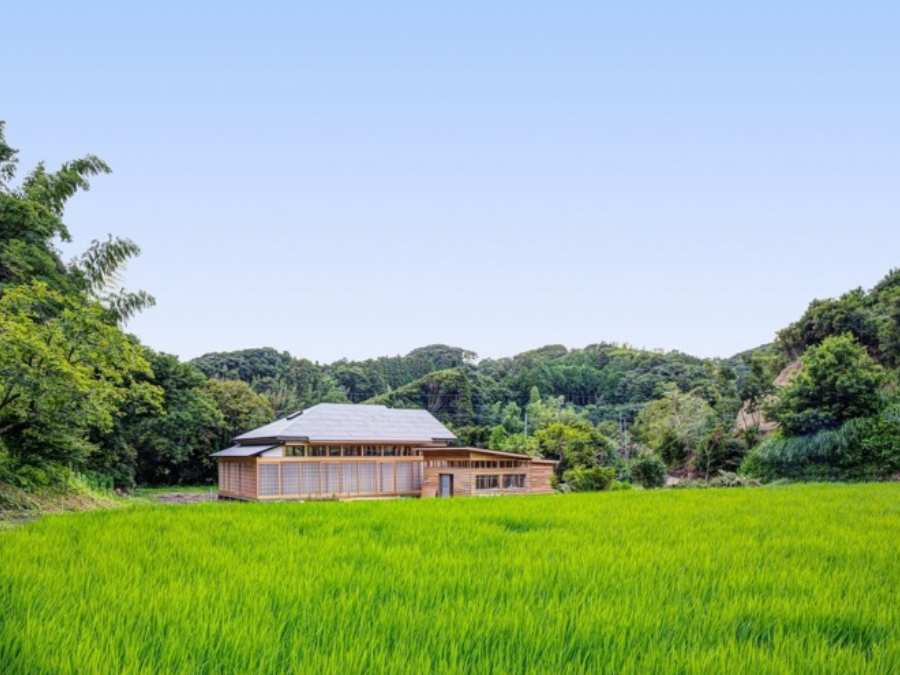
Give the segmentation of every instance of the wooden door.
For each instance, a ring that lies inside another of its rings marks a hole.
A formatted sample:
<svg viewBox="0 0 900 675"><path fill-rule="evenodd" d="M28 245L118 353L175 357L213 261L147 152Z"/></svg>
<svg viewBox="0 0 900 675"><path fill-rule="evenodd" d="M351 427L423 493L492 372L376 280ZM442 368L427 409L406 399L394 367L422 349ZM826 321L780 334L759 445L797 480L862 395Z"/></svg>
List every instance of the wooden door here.
<svg viewBox="0 0 900 675"><path fill-rule="evenodd" d="M439 484L438 497L453 497L453 474L439 474Z"/></svg>

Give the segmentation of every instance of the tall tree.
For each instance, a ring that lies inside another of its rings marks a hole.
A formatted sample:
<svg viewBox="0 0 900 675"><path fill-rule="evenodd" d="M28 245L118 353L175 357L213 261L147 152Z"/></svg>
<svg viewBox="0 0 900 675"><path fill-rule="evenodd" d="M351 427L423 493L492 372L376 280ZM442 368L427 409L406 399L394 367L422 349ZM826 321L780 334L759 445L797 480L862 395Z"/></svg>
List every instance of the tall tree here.
<svg viewBox="0 0 900 675"><path fill-rule="evenodd" d="M107 432L112 429L120 407L132 397L158 402L160 391L141 383L142 376L150 375L150 367L139 345L107 320L105 311L95 303L50 289L44 281L6 287L0 301L0 450L5 450L21 465L32 465L53 462L82 467L99 447L88 438L92 431Z"/></svg>
<svg viewBox="0 0 900 675"><path fill-rule="evenodd" d="M885 371L869 355L852 334L847 333L842 335L827 337L821 343L806 350L802 358L802 368L789 384L782 388L768 408L768 414L780 424L786 435L802 435L837 427L849 419L870 416L878 410L880 403L879 389L885 380Z"/></svg>

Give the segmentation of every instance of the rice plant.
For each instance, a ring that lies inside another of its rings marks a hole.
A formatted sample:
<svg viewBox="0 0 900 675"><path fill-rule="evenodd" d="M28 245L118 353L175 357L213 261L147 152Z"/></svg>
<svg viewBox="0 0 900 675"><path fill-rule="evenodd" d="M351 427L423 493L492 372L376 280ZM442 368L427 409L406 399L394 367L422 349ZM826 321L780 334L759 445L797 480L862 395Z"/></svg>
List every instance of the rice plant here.
<svg viewBox="0 0 900 675"><path fill-rule="evenodd" d="M900 484L869 484L722 490L641 491L537 497L328 503L144 505L126 509L54 516L0 533L0 673L533 673L714 672L887 673L900 671Z"/></svg>

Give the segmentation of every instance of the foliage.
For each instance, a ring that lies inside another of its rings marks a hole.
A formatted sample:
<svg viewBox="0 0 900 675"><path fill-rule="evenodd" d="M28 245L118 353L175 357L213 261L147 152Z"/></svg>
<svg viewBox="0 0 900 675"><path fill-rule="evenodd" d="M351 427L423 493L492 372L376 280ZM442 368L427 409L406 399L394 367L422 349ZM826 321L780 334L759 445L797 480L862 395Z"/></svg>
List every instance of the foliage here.
<svg viewBox="0 0 900 675"><path fill-rule="evenodd" d="M819 344L827 338L849 333L881 363L893 367L900 365L900 309L900 269L892 269L869 293L859 288L851 291L836 299L814 300L801 318L778 333L779 344L793 359L800 355L808 348Z"/></svg>
<svg viewBox="0 0 900 675"><path fill-rule="evenodd" d="M582 466L577 466L564 472L563 477L563 481L572 489L579 492L592 491L602 491L610 488L616 476L615 468L595 466L590 467Z"/></svg>
<svg viewBox="0 0 900 675"><path fill-rule="evenodd" d="M771 480L783 477L808 480L834 480L887 478L900 473L900 405L893 404L874 417L850 419L837 429L827 429L803 436L774 436L767 439L749 453L742 464L740 472L765 480Z"/></svg>
<svg viewBox="0 0 900 675"><path fill-rule="evenodd" d="M610 461L612 452L616 449L614 443L598 429L585 420L570 423L554 422L537 430L534 435L537 446L542 456L561 460L561 470L569 467L591 467Z"/></svg>
<svg viewBox="0 0 900 675"><path fill-rule="evenodd" d="M42 281L25 285L7 286L0 298L0 445L18 465L57 463L82 467L99 447L87 438L93 430L101 433L112 431L119 408L131 398L141 398L152 403L159 400L160 392L139 384L136 378L149 373L149 366L138 345L105 320L105 311L95 303L52 290Z"/></svg>
<svg viewBox="0 0 900 675"><path fill-rule="evenodd" d="M473 408L470 382L465 371L461 369L447 369L434 372L386 394L371 399L367 402L401 408L419 408L426 409L441 420L463 424L473 417Z"/></svg>
<svg viewBox="0 0 900 675"><path fill-rule="evenodd" d="M205 381L206 392L223 416L223 422L215 442L216 450L227 446L235 436L268 423L276 417L269 399L257 393L245 382L238 380L212 380Z"/></svg>
<svg viewBox="0 0 900 675"><path fill-rule="evenodd" d="M723 426L718 426L705 436L691 460L693 469L707 480L714 474L718 472L728 471L732 472L738 469L743 458L747 451L747 445L743 438L734 434Z"/></svg>
<svg viewBox="0 0 900 675"><path fill-rule="evenodd" d="M852 418L869 416L876 412L880 404L879 389L885 378L883 370L850 333L826 338L819 344L808 349L802 357L802 368L789 384L779 391L775 400L768 408L768 414L779 422L786 435L802 435L833 428Z"/></svg>
<svg viewBox="0 0 900 675"><path fill-rule="evenodd" d="M11 184L17 169L16 151L5 142L4 124L0 121L0 292L7 286L41 281L57 293L77 294L100 301L106 308L111 318L122 321L155 302L151 296L144 291L132 292L112 288L126 262L140 252L138 246L129 240L110 237L104 242L94 242L86 252L72 264L63 262L55 241L71 241L70 233L62 219L66 202L76 193L90 189L89 178L111 172L103 161L92 155L65 163L55 172L49 172L42 163L25 176L17 188Z"/></svg>
<svg viewBox="0 0 900 675"><path fill-rule="evenodd" d="M659 453L671 467L681 464L698 449L715 421L714 411L707 402L693 394L680 392L674 385L665 389L661 398L653 401L643 408L635 421L633 432L637 439L651 449Z"/></svg>
<svg viewBox="0 0 900 675"><path fill-rule="evenodd" d="M629 471L632 481L637 483L646 488L650 488L661 487L665 485L667 473L667 468L665 463L657 454L650 452L641 452L630 464Z"/></svg>
<svg viewBox="0 0 900 675"><path fill-rule="evenodd" d="M147 351L152 365L154 383L165 392L162 412L132 417L124 431L129 443L137 450L137 479L139 483L160 484L209 482L215 473L214 461L210 456L228 427L226 421L207 385L206 379L201 372L190 364L179 362L175 356Z"/></svg>

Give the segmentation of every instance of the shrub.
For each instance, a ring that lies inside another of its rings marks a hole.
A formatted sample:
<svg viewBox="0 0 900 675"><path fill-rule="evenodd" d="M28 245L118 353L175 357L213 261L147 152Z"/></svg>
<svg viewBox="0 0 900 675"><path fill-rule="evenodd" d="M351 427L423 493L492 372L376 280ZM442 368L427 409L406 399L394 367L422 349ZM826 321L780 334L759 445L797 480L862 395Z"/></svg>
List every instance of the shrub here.
<svg viewBox="0 0 900 675"><path fill-rule="evenodd" d="M631 479L646 488L662 487L665 484L667 472L666 465L660 457L653 453L641 453L632 463L630 470Z"/></svg>
<svg viewBox="0 0 900 675"><path fill-rule="evenodd" d="M570 486L570 488L576 491L600 491L609 489L615 478L616 472L614 468L610 467L588 467L578 466L564 472L563 477L564 482Z"/></svg>
<svg viewBox="0 0 900 675"><path fill-rule="evenodd" d="M720 471L719 475L708 481L709 487L757 487L761 485L759 481L752 478L731 472L724 471Z"/></svg>
<svg viewBox="0 0 900 675"><path fill-rule="evenodd" d="M773 436L762 442L747 455L741 466L741 473L767 481L779 478L833 480L848 480L887 478L900 471L900 406L894 404L886 408L879 416L849 420L837 429L820 431L814 434L793 437Z"/></svg>

